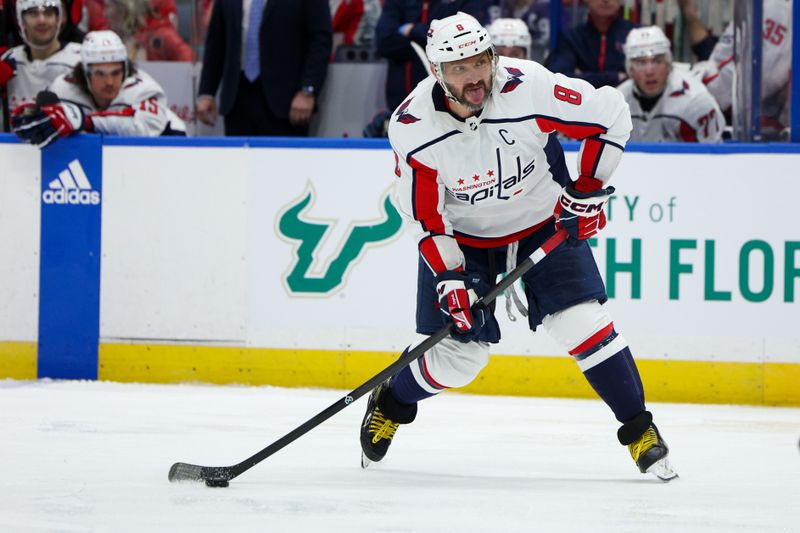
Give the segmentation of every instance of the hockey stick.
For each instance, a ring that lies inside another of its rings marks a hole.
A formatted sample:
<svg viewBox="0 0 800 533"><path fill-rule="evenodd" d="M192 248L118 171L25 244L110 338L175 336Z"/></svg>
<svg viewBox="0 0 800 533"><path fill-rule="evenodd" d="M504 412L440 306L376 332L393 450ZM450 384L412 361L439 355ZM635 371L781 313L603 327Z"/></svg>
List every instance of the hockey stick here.
<svg viewBox="0 0 800 533"><path fill-rule="evenodd" d="M430 63L428 59L425 51L422 46L418 44L412 40L410 44L412 48L417 55L427 72L430 68Z"/></svg>
<svg viewBox="0 0 800 533"><path fill-rule="evenodd" d="M411 350L404 352L400 358L357 388L290 432L250 457L237 464L231 466L215 467L202 466L179 462L172 465L168 476L169 482L184 481L204 481L208 486L219 487L227 486L228 482L272 455L371 391L386 379L396 374L450 334L451 323L425 339ZM566 230L560 229L524 260L476 303L490 304L501 293L563 242L567 236Z"/></svg>

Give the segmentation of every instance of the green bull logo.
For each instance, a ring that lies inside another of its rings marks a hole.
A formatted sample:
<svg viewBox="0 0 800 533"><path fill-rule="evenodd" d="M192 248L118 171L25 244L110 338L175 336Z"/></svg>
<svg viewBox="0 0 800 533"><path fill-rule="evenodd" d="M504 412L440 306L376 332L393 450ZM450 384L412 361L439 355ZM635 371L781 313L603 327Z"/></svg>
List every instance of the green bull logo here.
<svg viewBox="0 0 800 533"><path fill-rule="evenodd" d="M314 198L314 191L311 187L299 201L289 206L279 215L278 230L281 237L292 242L295 246L294 261L284 279L285 284L291 294L311 296L326 296L342 288L349 272L359 261L367 247L388 243L398 234L402 224L401 216L392 204L388 193L384 195L382 202L382 219L376 222L352 222L337 248L338 252L331 261L322 276L311 276L309 272L326 234L331 230L335 222L312 222L302 215L312 203Z"/></svg>

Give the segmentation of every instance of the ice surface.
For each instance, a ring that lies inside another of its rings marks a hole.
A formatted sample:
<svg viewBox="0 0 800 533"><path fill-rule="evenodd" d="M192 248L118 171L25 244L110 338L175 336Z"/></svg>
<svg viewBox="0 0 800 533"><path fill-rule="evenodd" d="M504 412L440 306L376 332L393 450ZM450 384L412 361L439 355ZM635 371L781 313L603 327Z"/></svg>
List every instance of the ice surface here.
<svg viewBox="0 0 800 533"><path fill-rule="evenodd" d="M800 409L662 404L649 405L670 448L672 462L682 477L668 485L639 473L615 437L617 424L600 401L471 396L449 393L422 403L416 423L400 429L385 463L362 470L359 465L358 429L365 405L364 398L219 490L194 483L169 484L167 470L176 460L218 467L233 464L256 452L343 396L347 391L189 385L173 386L88 382L0 381L0 532L164 531L355 532L681 532L800 532Z"/></svg>

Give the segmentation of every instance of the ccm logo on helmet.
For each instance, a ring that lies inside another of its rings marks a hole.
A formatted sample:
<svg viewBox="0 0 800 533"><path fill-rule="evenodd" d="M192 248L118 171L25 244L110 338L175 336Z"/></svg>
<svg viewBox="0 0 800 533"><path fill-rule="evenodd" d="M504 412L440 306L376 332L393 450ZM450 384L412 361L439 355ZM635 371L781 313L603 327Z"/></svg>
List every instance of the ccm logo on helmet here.
<svg viewBox="0 0 800 533"><path fill-rule="evenodd" d="M473 40L465 43L463 43L457 47L460 49L472 46L476 44L477 42L477 40Z"/></svg>
<svg viewBox="0 0 800 533"><path fill-rule="evenodd" d="M588 216L601 212L606 200L594 202L579 201L574 199L571 200L562 195L560 198L560 204L574 213L581 214Z"/></svg>

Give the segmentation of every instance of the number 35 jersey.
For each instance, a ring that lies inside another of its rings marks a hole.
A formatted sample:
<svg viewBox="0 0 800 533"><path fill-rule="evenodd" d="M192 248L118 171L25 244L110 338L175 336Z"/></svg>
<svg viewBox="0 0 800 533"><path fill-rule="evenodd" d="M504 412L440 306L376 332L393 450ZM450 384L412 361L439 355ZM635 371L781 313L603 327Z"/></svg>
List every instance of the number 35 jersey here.
<svg viewBox="0 0 800 533"><path fill-rule="evenodd" d="M539 64L531 61L499 57L491 97L478 115L464 120L451 113L445 92L433 77L423 80L390 117L389 139L395 153L397 182L394 196L399 209L418 225L421 254L435 272L451 268L446 258L453 256L456 243L485 248L511 243L535 231L550 219L561 190L570 178L564 162L563 151L555 133L583 141L578 159L577 189L587 191L595 190L607 183L619 161L631 131L631 120L628 106L620 92L610 86L596 89L587 82L551 72Z"/></svg>

